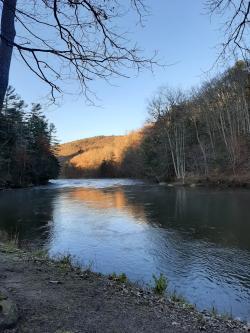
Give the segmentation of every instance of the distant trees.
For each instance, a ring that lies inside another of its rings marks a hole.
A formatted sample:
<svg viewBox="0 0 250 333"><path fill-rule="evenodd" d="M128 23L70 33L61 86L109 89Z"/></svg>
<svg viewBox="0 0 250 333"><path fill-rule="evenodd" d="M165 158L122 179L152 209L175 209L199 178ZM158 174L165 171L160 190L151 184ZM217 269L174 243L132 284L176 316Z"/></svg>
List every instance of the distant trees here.
<svg viewBox="0 0 250 333"><path fill-rule="evenodd" d="M56 145L53 137L54 129L53 125L50 125L41 112L41 106L38 104L34 104L30 112L26 112L26 106L23 100L17 95L12 87L8 87L2 109L0 112L0 187L21 187L26 185L46 183L51 178L56 178L59 171L59 165L55 153Z"/></svg>
<svg viewBox="0 0 250 333"><path fill-rule="evenodd" d="M234 178L240 176L250 177L250 101L248 64L244 61L238 61L235 65L216 77L203 83L200 87L189 92L184 92L178 89L161 88L148 105L149 123L141 130L123 137L101 138L83 140L81 145L81 141L69 144L70 148L75 145L75 150L70 149L67 154L62 154L63 158L69 157L64 168L64 176L73 175L103 177L134 177L138 178L145 177L153 179L159 182L164 181L176 180L184 183L187 177L192 177L203 179L210 177L217 179L223 176ZM82 153L76 155L80 148ZM62 151L68 147L61 147Z"/></svg>
<svg viewBox="0 0 250 333"><path fill-rule="evenodd" d="M134 177L140 174L141 164L139 164L140 156L137 152L137 148L143 135L140 131L135 131L123 136L100 136L76 141L60 145L58 151L59 156L62 167L61 170L61 176L66 178L93 177L123 177L121 176Z"/></svg>
<svg viewBox="0 0 250 333"><path fill-rule="evenodd" d="M118 173L117 171L118 169L118 165L116 161L115 162L115 157L114 153L111 155L109 159L104 159L100 165L98 170L97 172L97 176L101 178L112 178L117 177Z"/></svg>

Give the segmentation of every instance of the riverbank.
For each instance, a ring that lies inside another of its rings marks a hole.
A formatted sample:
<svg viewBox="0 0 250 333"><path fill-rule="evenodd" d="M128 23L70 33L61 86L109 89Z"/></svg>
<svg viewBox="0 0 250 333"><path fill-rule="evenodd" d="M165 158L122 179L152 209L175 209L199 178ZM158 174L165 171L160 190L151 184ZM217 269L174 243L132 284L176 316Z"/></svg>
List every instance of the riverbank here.
<svg viewBox="0 0 250 333"><path fill-rule="evenodd" d="M50 184L50 180L47 181L35 184L29 183L24 184L20 185L6 185L4 186L0 184L0 191L15 190L21 189L25 189L32 188L44 185L46 185Z"/></svg>
<svg viewBox="0 0 250 333"><path fill-rule="evenodd" d="M188 176L183 180L173 179L169 181L160 181L155 179L147 178L141 178L137 179L131 178L121 178L117 177L105 178L96 177L90 178L73 178L71 179L87 180L91 179L100 180L110 179L115 180L119 179L126 180L128 179L133 180L139 180L147 184L158 184L163 186L174 187L199 187L224 189L229 188L235 189L240 188L250 189L250 175L232 176L227 176L221 175L219 176L200 177L196 176ZM60 178L60 180L69 180L66 178Z"/></svg>
<svg viewBox="0 0 250 333"><path fill-rule="evenodd" d="M250 189L250 178L247 174L247 176L221 176L199 177L186 177L184 181L179 181L177 180L169 182L161 182L158 184L163 185L170 187L197 187L216 188L220 189L233 188L243 188Z"/></svg>
<svg viewBox="0 0 250 333"><path fill-rule="evenodd" d="M0 244L0 291L2 295L1 299L9 299L18 308L18 315L13 322L13 327L0 331L6 333L21 333L28 332L45 333L116 332L202 332L246 332L246 327L240 322L219 317L206 312L200 313L184 302L177 301L172 298L157 296L152 290L142 289L134 284L94 273L88 270L84 271L72 267L69 261L54 262L44 257L5 246ZM3 312L0 311L0 324L3 323Z"/></svg>

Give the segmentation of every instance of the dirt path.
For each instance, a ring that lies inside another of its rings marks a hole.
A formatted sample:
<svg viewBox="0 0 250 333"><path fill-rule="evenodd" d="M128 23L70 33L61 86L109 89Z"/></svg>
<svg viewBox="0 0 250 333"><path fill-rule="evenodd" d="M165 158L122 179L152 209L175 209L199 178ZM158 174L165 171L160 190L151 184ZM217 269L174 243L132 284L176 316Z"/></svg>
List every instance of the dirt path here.
<svg viewBox="0 0 250 333"><path fill-rule="evenodd" d="M7 293L12 300L16 303L20 317L16 327L1 332L63 333L94 332L106 333L133 332L160 332L219 332L247 332L240 323L232 321L224 321L220 319L202 315L189 307L156 297L153 293L139 288L134 285L124 284L110 280L106 277L89 272L75 271L68 267L37 258L23 252L15 251L11 252L0 246L0 288Z"/></svg>

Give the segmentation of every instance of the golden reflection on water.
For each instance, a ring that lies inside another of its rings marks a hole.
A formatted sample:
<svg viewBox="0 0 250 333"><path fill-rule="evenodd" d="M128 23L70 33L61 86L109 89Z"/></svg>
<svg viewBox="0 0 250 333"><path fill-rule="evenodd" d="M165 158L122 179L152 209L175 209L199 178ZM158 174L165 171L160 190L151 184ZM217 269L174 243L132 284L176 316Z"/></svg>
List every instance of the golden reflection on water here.
<svg viewBox="0 0 250 333"><path fill-rule="evenodd" d="M104 209L102 210L111 209L116 209L142 221L146 222L146 216L144 206L140 204L133 202L129 199L127 194L123 190L119 188L110 190L92 189L86 188L80 188L78 189L74 189L74 191L70 192L69 197L70 199L75 200L82 202L89 207L97 210Z"/></svg>

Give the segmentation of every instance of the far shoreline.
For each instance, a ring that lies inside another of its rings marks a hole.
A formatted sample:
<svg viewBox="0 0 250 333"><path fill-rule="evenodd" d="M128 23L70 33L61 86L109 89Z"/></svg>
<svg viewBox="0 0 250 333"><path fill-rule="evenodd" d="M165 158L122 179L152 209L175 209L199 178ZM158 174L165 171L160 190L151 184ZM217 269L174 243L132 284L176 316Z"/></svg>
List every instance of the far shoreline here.
<svg viewBox="0 0 250 333"><path fill-rule="evenodd" d="M41 186L49 186L54 184L50 181L65 180L102 180L106 180L110 179L115 180L115 179L128 180L136 180L141 181L145 183L145 185L158 185L163 187L172 188L193 188L216 189L220 190L225 189L233 190L242 189L250 190L250 177L239 177L231 176L227 177L211 176L206 177L187 177L182 180L175 179L167 181L162 181L157 179L141 178L117 177L90 177L68 178L63 178L51 179L44 183L38 184L28 184L24 186L18 186L0 187L0 193L5 191L25 189L39 188Z"/></svg>

